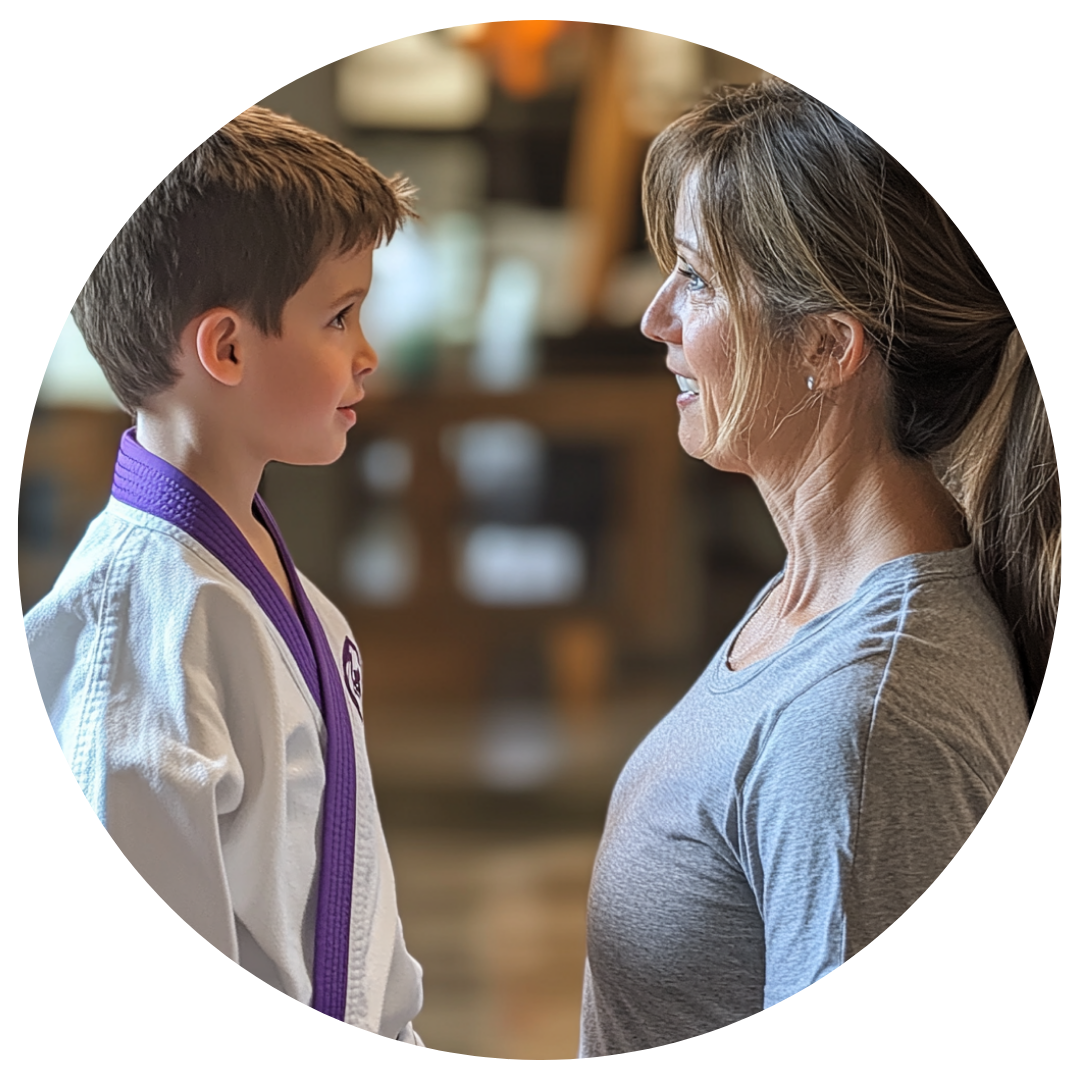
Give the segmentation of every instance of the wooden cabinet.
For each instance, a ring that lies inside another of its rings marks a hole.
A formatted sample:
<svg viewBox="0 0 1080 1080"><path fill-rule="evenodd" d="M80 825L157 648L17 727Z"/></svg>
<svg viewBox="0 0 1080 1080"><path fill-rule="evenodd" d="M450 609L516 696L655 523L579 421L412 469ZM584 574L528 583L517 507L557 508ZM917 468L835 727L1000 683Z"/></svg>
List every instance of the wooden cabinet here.
<svg viewBox="0 0 1080 1080"><path fill-rule="evenodd" d="M670 378L565 377L543 380L520 393L498 394L450 389L364 400L347 455L324 477L309 477L310 470L271 467L264 485L265 494L301 566L340 604L356 631L367 668L366 682L374 694L470 699L481 692L495 657L513 641L532 642L548 659L554 683L565 686L588 684L586 653L601 667L614 655L666 656L684 650L695 629L687 615L688 593L683 454L677 442L674 391ZM467 507L454 465L446 452L447 433L464 424L487 420L521 420L554 444L597 447L606 457L603 525L597 538L595 574L589 588L569 603L487 606L469 599L459 585L454 562ZM392 439L409 447L412 478L396 503L415 536L417 557L414 587L396 604L373 604L348 595L340 567L348 534L362 522L365 501L355 455L373 439Z"/></svg>
<svg viewBox="0 0 1080 1080"><path fill-rule="evenodd" d="M606 684L618 658L673 656L692 644L696 628L691 597L694 557L686 533L685 463L677 441L673 388L668 378L584 376L545 379L523 391L503 395L448 388L365 400L344 458L329 468L269 467L263 488L299 566L338 603L354 627L365 657L368 683L376 696L472 700L483 694L499 658L519 646L539 653L556 696L588 698L588 686ZM567 603L488 606L469 599L458 585L455 561L468 509L454 466L445 451L446 433L463 424L485 420L516 420L529 424L554 445L597 448L605 457L603 502L589 587ZM20 576L27 608L47 592L88 523L107 501L118 438L130 421L122 412L69 408L39 410L30 429L20 504ZM351 596L341 573L346 544L371 507L358 476L357 454L366 443L388 437L407 445L412 461L411 478L397 502L417 543L415 585L397 605L373 604Z"/></svg>
<svg viewBox="0 0 1080 1080"><path fill-rule="evenodd" d="M36 409L28 435L19 504L19 573L24 611L47 593L92 518L103 508L109 497L115 459L122 432L132 423L127 415L117 410L67 407Z"/></svg>

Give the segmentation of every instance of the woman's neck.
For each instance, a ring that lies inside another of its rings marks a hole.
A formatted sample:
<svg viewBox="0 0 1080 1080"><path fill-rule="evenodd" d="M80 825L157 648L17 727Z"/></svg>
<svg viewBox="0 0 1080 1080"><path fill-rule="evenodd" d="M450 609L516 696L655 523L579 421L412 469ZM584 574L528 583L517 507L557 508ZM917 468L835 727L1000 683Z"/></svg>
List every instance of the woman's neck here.
<svg viewBox="0 0 1080 1080"><path fill-rule="evenodd" d="M968 543L962 512L927 462L908 458L894 451L867 446L857 447L850 442L808 461L794 474L775 469L754 477L789 553L783 578L773 602L774 616L801 624L849 599L869 572L881 564L909 554L947 550Z"/></svg>

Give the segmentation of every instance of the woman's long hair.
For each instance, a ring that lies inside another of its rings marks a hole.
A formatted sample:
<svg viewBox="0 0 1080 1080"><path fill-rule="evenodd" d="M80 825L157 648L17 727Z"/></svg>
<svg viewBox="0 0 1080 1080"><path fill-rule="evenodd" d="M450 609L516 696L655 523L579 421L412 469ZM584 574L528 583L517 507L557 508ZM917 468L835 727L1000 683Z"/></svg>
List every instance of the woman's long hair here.
<svg viewBox="0 0 1080 1080"><path fill-rule="evenodd" d="M698 179L696 213L713 273L728 299L735 373L723 407L712 398L707 380L701 386L714 445L743 433L775 382L775 365L808 317L842 311L860 320L885 364L890 386L889 413L894 445L904 455L933 461L965 512L981 576L1013 632L1031 707L1043 680L1055 623L1060 579L1060 497L1052 436L1034 371L1009 311L984 266L948 216L908 172L868 136L825 105L787 83L774 79L749 87L720 89L656 137L647 157L643 199L650 242L666 270L675 264L673 229L678 196L691 173Z"/></svg>

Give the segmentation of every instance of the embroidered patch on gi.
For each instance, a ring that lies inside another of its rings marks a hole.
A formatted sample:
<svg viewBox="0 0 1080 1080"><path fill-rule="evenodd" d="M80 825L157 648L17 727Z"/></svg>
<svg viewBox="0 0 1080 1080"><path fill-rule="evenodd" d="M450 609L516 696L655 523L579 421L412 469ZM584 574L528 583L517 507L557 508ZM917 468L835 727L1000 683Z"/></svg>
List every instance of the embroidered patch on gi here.
<svg viewBox="0 0 1080 1080"><path fill-rule="evenodd" d="M344 643L342 662L344 681L349 694L362 720L361 696L362 698L361 660L357 646L350 638L346 637Z"/></svg>

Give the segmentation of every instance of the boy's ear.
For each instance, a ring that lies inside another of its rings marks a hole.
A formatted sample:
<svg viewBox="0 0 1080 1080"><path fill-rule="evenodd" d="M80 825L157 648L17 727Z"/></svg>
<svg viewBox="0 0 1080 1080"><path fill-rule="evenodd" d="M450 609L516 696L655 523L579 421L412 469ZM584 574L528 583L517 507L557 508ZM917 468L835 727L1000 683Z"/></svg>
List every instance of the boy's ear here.
<svg viewBox="0 0 1080 1080"><path fill-rule="evenodd" d="M216 308L205 313L196 320L195 335L196 352L202 368L215 380L227 386L234 386L240 384L243 374L242 350L240 346L241 320L235 311L223 308Z"/></svg>

